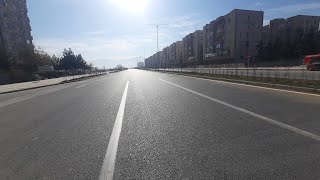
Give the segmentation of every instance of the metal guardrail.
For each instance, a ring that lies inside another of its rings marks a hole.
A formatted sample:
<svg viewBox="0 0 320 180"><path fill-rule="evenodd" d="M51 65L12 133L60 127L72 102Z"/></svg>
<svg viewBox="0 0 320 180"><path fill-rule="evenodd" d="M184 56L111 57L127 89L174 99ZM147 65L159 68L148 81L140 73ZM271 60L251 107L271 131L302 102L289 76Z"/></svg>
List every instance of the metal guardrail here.
<svg viewBox="0 0 320 180"><path fill-rule="evenodd" d="M306 80L320 80L320 71L309 71L304 68L300 67L291 67L289 68L179 68L163 69L159 69L160 71L179 72L198 73L212 75L229 75L245 77L250 77L271 78L293 79Z"/></svg>

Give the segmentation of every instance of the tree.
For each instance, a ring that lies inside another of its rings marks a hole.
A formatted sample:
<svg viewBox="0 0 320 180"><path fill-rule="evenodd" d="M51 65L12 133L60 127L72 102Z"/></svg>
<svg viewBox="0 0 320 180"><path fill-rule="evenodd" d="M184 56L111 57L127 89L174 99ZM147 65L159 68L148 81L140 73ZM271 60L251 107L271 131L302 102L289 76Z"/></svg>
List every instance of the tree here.
<svg viewBox="0 0 320 180"><path fill-rule="evenodd" d="M60 67L65 70L72 71L76 68L75 67L76 56L75 56L73 51L70 48L67 50L68 49L64 49L62 59L61 57L60 63Z"/></svg>
<svg viewBox="0 0 320 180"><path fill-rule="evenodd" d="M20 51L18 56L18 60L15 65L15 67L20 69L20 68L28 72L33 72L37 71L38 66L39 64L39 60L38 58L32 49L25 49L21 51Z"/></svg>
<svg viewBox="0 0 320 180"><path fill-rule="evenodd" d="M81 54L75 55L75 54L70 48L68 49L64 49L62 58L59 61L59 67L62 69L69 71L82 70L87 69L91 69L91 66L87 64L87 63L83 58Z"/></svg>
<svg viewBox="0 0 320 180"><path fill-rule="evenodd" d="M62 59L54 55L51 57L51 61L54 67L54 69L58 70L62 69L60 67L60 61Z"/></svg>
<svg viewBox="0 0 320 180"><path fill-rule="evenodd" d="M53 65L53 63L50 56L42 49L39 46L39 48L34 50L35 55L37 60L38 60L38 65L42 66L45 65Z"/></svg>
<svg viewBox="0 0 320 180"><path fill-rule="evenodd" d="M39 66L48 65L53 65L53 61L52 63L51 58L43 49L39 48L34 50L32 49L25 49L21 51L20 52L18 56L18 61L15 66L23 69L30 72L34 72L37 71Z"/></svg>

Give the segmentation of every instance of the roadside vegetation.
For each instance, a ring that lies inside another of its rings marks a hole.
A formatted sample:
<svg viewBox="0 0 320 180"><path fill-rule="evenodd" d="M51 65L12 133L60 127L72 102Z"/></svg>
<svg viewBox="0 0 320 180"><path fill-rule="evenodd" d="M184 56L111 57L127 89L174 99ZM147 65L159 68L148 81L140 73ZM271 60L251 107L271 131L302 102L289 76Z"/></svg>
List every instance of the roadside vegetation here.
<svg viewBox="0 0 320 180"><path fill-rule="evenodd" d="M15 56L10 56L4 52L0 52L0 73L7 74L9 83L23 82L26 81L44 79L51 78L55 78L64 76L77 75L88 73L92 71L98 71L98 69L93 67L93 64L89 63L83 58L81 54L75 54L72 49L64 49L61 56L51 56L41 48L33 49L25 49L20 52ZM46 66L47 70L43 71L39 69Z"/></svg>

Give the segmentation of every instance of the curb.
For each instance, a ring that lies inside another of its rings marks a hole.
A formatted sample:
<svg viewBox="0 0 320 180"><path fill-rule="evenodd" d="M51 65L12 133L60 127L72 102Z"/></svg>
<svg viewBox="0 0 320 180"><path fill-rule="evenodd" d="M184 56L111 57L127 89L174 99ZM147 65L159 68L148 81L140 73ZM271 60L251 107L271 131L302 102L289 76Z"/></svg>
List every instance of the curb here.
<svg viewBox="0 0 320 180"><path fill-rule="evenodd" d="M185 76L200 78L205 79L218 80L223 81L236 83L241 84L253 85L257 86L273 88L278 89L286 90L290 90L300 92L309 93L320 94L320 89L311 88L294 86L285 85L277 84L266 83L260 82L256 82L241 80L236 80L221 78L210 77L206 76L194 75L179 73L172 72L156 71L159 72L167 73Z"/></svg>
<svg viewBox="0 0 320 180"><path fill-rule="evenodd" d="M34 87L21 89L13 90L12 91L0 92L0 95L4 94L8 94L11 93L24 91L29 90L42 88L47 87L58 85L67 84L69 83L81 81L83 79L76 79L75 81L67 80L57 83L46 85ZM93 76L96 77L98 76ZM84 78L83 80L85 80Z"/></svg>
<svg viewBox="0 0 320 180"><path fill-rule="evenodd" d="M4 92L0 92L0 95L4 94L8 94L11 93L24 91L29 90L42 88L47 87L53 86L57 85L64 84L63 82L65 81L62 82L53 84L40 86L28 88L20 89L9 91Z"/></svg>

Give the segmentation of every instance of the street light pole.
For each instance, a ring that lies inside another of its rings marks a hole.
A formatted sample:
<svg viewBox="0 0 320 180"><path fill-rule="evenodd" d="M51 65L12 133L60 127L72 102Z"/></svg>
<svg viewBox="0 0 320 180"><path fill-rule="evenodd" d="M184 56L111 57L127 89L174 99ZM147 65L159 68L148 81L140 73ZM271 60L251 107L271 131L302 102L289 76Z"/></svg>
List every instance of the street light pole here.
<svg viewBox="0 0 320 180"><path fill-rule="evenodd" d="M160 68L160 61L159 46L159 27L161 26L168 25L166 24L148 24L151 25L156 26L157 36L157 52L158 56L157 54L158 64L158 71Z"/></svg>
<svg viewBox="0 0 320 180"><path fill-rule="evenodd" d="M157 55L158 67L158 71L160 68L160 60L159 45L159 25L156 25L157 33Z"/></svg>

